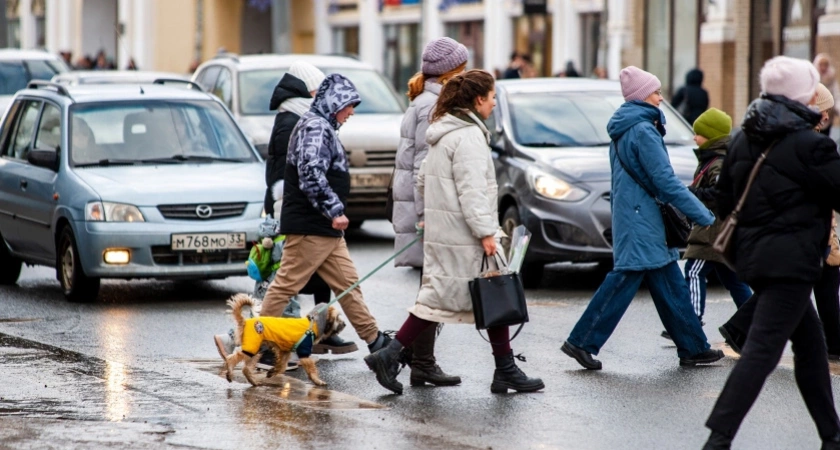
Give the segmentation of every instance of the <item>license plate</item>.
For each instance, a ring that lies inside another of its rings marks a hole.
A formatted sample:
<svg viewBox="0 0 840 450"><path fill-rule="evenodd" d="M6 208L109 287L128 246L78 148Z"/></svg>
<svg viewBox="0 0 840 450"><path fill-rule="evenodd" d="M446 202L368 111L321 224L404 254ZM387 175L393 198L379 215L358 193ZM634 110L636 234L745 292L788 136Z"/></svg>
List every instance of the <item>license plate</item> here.
<svg viewBox="0 0 840 450"><path fill-rule="evenodd" d="M389 186L391 174L387 173L383 174L351 174L351 187L377 187L386 188Z"/></svg>
<svg viewBox="0 0 840 450"><path fill-rule="evenodd" d="M171 234L171 249L174 251L192 251L201 252L221 250L240 249L244 249L246 245L246 233L211 233L207 234Z"/></svg>

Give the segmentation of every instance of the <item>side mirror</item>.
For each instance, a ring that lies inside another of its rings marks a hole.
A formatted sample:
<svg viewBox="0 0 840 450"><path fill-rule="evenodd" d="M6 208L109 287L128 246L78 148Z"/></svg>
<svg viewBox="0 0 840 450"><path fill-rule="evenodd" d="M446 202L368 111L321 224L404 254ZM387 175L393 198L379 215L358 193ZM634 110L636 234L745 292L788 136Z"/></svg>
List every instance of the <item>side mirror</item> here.
<svg viewBox="0 0 840 450"><path fill-rule="evenodd" d="M57 172L59 168L59 164L58 149L54 150L32 150L28 153L27 160L32 165L49 169L55 172Z"/></svg>

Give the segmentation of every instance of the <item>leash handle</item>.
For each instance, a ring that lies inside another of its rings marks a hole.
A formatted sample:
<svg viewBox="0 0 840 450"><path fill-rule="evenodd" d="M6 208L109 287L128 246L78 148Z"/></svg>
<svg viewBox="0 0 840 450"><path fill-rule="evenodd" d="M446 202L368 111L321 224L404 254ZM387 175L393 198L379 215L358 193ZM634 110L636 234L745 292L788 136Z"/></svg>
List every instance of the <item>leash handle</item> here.
<svg viewBox="0 0 840 450"><path fill-rule="evenodd" d="M408 250L409 248L422 239L422 235L418 237L387 259L374 269L337 296L329 302L318 307L318 311L322 311L327 308L335 304L339 300L358 287L361 283L365 281L401 254Z"/></svg>

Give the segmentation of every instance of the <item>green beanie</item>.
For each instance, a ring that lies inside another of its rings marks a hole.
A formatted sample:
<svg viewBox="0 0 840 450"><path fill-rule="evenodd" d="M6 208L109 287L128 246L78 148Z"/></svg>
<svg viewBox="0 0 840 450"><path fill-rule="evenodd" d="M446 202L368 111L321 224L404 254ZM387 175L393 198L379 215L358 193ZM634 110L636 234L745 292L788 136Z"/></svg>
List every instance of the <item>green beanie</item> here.
<svg viewBox="0 0 840 450"><path fill-rule="evenodd" d="M721 110L714 108L709 108L696 119L693 125L693 129L696 135L702 136L710 140L714 140L728 135L731 131L732 125L732 121L731 117Z"/></svg>

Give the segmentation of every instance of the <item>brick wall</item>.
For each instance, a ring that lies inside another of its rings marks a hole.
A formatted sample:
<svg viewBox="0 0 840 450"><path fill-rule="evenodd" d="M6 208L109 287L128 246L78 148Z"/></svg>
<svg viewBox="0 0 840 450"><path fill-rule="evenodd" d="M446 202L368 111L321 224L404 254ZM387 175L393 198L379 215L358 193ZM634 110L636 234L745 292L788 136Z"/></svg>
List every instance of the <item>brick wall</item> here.
<svg viewBox="0 0 840 450"><path fill-rule="evenodd" d="M713 43L699 44L699 67L704 73L704 86L709 93L710 101L710 107L716 107L732 115L736 109L734 102L735 79L732 75L735 71L735 42L722 42L720 43Z"/></svg>

